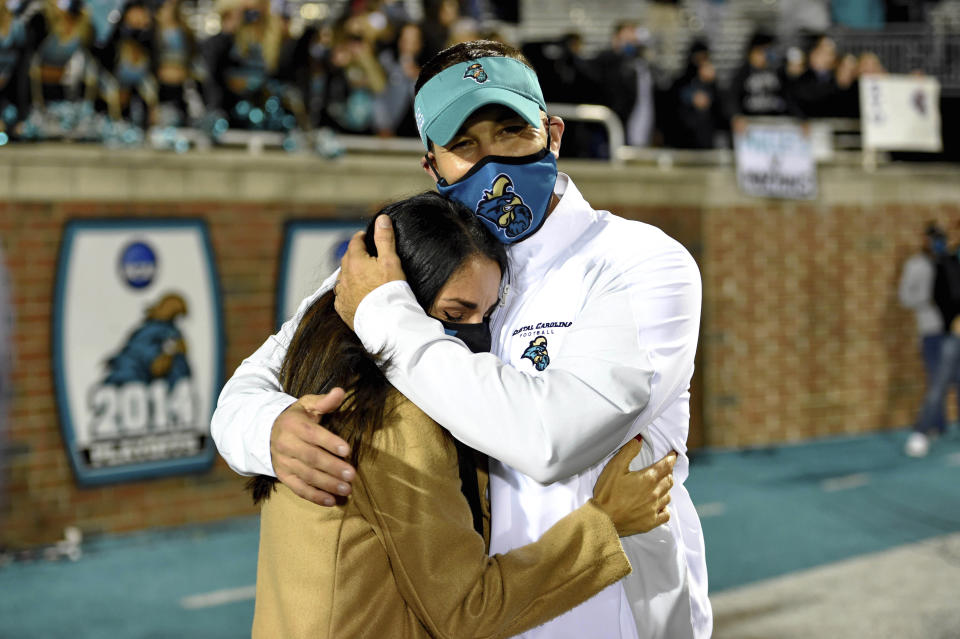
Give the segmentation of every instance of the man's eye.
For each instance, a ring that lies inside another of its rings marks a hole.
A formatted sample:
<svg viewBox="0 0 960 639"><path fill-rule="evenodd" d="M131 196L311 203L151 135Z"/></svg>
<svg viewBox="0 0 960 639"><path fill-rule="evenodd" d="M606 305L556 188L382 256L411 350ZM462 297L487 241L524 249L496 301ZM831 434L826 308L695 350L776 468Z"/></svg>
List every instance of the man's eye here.
<svg viewBox="0 0 960 639"><path fill-rule="evenodd" d="M471 142L468 140L461 140L448 145L448 150L452 151L465 149Z"/></svg>
<svg viewBox="0 0 960 639"><path fill-rule="evenodd" d="M448 321L456 322L463 319L463 313L451 313L447 311L443 311L445 316Z"/></svg>
<svg viewBox="0 0 960 639"><path fill-rule="evenodd" d="M511 126L504 127L503 132L508 134L515 135L519 135L527 128L526 125L515 125Z"/></svg>

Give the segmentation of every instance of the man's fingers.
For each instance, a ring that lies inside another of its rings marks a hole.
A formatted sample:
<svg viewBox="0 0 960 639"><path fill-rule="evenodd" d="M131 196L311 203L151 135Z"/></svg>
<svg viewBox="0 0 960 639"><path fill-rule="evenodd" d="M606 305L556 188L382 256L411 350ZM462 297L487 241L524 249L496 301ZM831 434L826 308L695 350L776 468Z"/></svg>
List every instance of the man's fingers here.
<svg viewBox="0 0 960 639"><path fill-rule="evenodd" d="M667 508L668 504L671 502L671 498L669 492L665 493L657 502L657 511L659 512Z"/></svg>
<svg viewBox="0 0 960 639"><path fill-rule="evenodd" d="M374 242L377 249L377 260L381 267L385 281L390 281L405 278L395 246L395 235L391 219L386 215L381 215L376 218L374 229Z"/></svg>
<svg viewBox="0 0 960 639"><path fill-rule="evenodd" d="M345 253L341 260L341 267L344 268L347 263L357 258L365 257L369 257L364 243L365 231L357 231L352 236Z"/></svg>
<svg viewBox="0 0 960 639"><path fill-rule="evenodd" d="M345 396L345 391L341 388L337 387L325 394L315 395L305 395L299 398L301 405L309 412L319 415L335 412L339 407Z"/></svg>
<svg viewBox="0 0 960 639"><path fill-rule="evenodd" d="M312 470L330 477L332 481L348 483L354 479L356 472L352 466L338 457L319 446L310 446L298 451L298 454L291 456ZM316 482L307 481L321 489L339 492L326 484L322 485ZM339 494L349 494L344 491ZM302 478L307 479L301 473Z"/></svg>
<svg viewBox="0 0 960 639"><path fill-rule="evenodd" d="M665 508L659 512L658 512L655 519L657 526L661 525L669 521L670 517L670 513L669 508Z"/></svg>
<svg viewBox="0 0 960 639"><path fill-rule="evenodd" d="M341 479L337 475L322 469L318 469L310 463L295 459L290 459L285 469L299 480L315 489L334 495L347 496L353 491L349 483Z"/></svg>
<svg viewBox="0 0 960 639"><path fill-rule="evenodd" d="M388 215L382 214L376 218L374 230L374 242L380 259L390 255L396 255L395 244L395 237L391 219Z"/></svg>
<svg viewBox="0 0 960 639"><path fill-rule="evenodd" d="M332 506L336 504L336 499L333 495L317 489L305 483L294 475L288 475L279 479L297 495L302 498L322 506Z"/></svg>

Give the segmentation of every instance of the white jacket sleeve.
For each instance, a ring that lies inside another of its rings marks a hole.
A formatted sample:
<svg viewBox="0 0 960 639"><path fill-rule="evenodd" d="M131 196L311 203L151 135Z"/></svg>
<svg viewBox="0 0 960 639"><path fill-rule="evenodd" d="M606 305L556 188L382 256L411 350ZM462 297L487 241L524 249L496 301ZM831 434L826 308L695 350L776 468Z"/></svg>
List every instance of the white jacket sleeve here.
<svg viewBox="0 0 960 639"><path fill-rule="evenodd" d="M270 453L270 436L273 424L279 414L298 399L282 392L279 377L281 366L291 340L304 313L314 301L334 285L339 270L326 279L316 292L302 302L294 316L283 324L279 332L269 337L261 347L242 362L222 389L211 422L211 433L220 454L234 471L242 475L262 475L275 476Z"/></svg>
<svg viewBox="0 0 960 639"><path fill-rule="evenodd" d="M688 388L692 373L700 319L701 283L696 263L681 245L646 258L589 294L565 337L560 357L552 357L550 367L539 376L519 371L490 354L472 354L459 340L446 336L440 323L423 314L406 282L391 282L375 290L362 301L355 316L355 329L367 349L374 353L383 348L390 361L387 378L407 397L460 440L545 484L575 474L594 464L649 425L672 402ZM684 450L686 432L665 435Z"/></svg>

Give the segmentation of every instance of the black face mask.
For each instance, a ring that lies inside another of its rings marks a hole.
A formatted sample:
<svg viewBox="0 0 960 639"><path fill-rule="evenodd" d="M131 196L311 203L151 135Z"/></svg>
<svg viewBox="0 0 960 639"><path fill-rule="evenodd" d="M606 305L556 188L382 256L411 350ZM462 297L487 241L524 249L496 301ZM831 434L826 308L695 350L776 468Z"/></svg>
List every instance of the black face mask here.
<svg viewBox="0 0 960 639"><path fill-rule="evenodd" d="M490 330L490 322L489 318L485 318L481 323L472 324L456 323L440 320L444 327L446 333L463 341L468 348L474 353L483 353L490 352L492 341Z"/></svg>
<svg viewBox="0 0 960 639"><path fill-rule="evenodd" d="M149 41L149 33L147 30L125 26L121 26L120 31L120 35L121 39L126 39L133 40L139 43L143 44Z"/></svg>

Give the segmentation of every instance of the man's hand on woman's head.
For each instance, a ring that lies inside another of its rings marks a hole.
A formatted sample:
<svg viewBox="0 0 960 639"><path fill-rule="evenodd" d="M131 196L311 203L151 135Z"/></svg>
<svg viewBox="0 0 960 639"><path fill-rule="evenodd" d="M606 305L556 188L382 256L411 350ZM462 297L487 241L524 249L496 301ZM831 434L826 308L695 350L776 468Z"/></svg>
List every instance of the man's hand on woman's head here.
<svg viewBox="0 0 960 639"><path fill-rule="evenodd" d="M334 290L335 294L335 309L346 324L352 328L357 307L366 295L387 282L406 279L396 252L394 232L390 218L386 215L380 215L375 222L374 241L379 256L373 257L368 254L364 244L365 233L361 231L354 235L341 262L341 273Z"/></svg>
<svg viewBox="0 0 960 639"><path fill-rule="evenodd" d="M319 505L332 506L336 503L336 496L348 496L351 491L350 483L356 475L355 469L341 458L350 454L350 448L346 442L320 425L321 415L337 411L345 396L343 389L336 388L323 395L306 395L283 411L274 422L270 438L270 449L273 466L278 479L301 497Z"/></svg>

